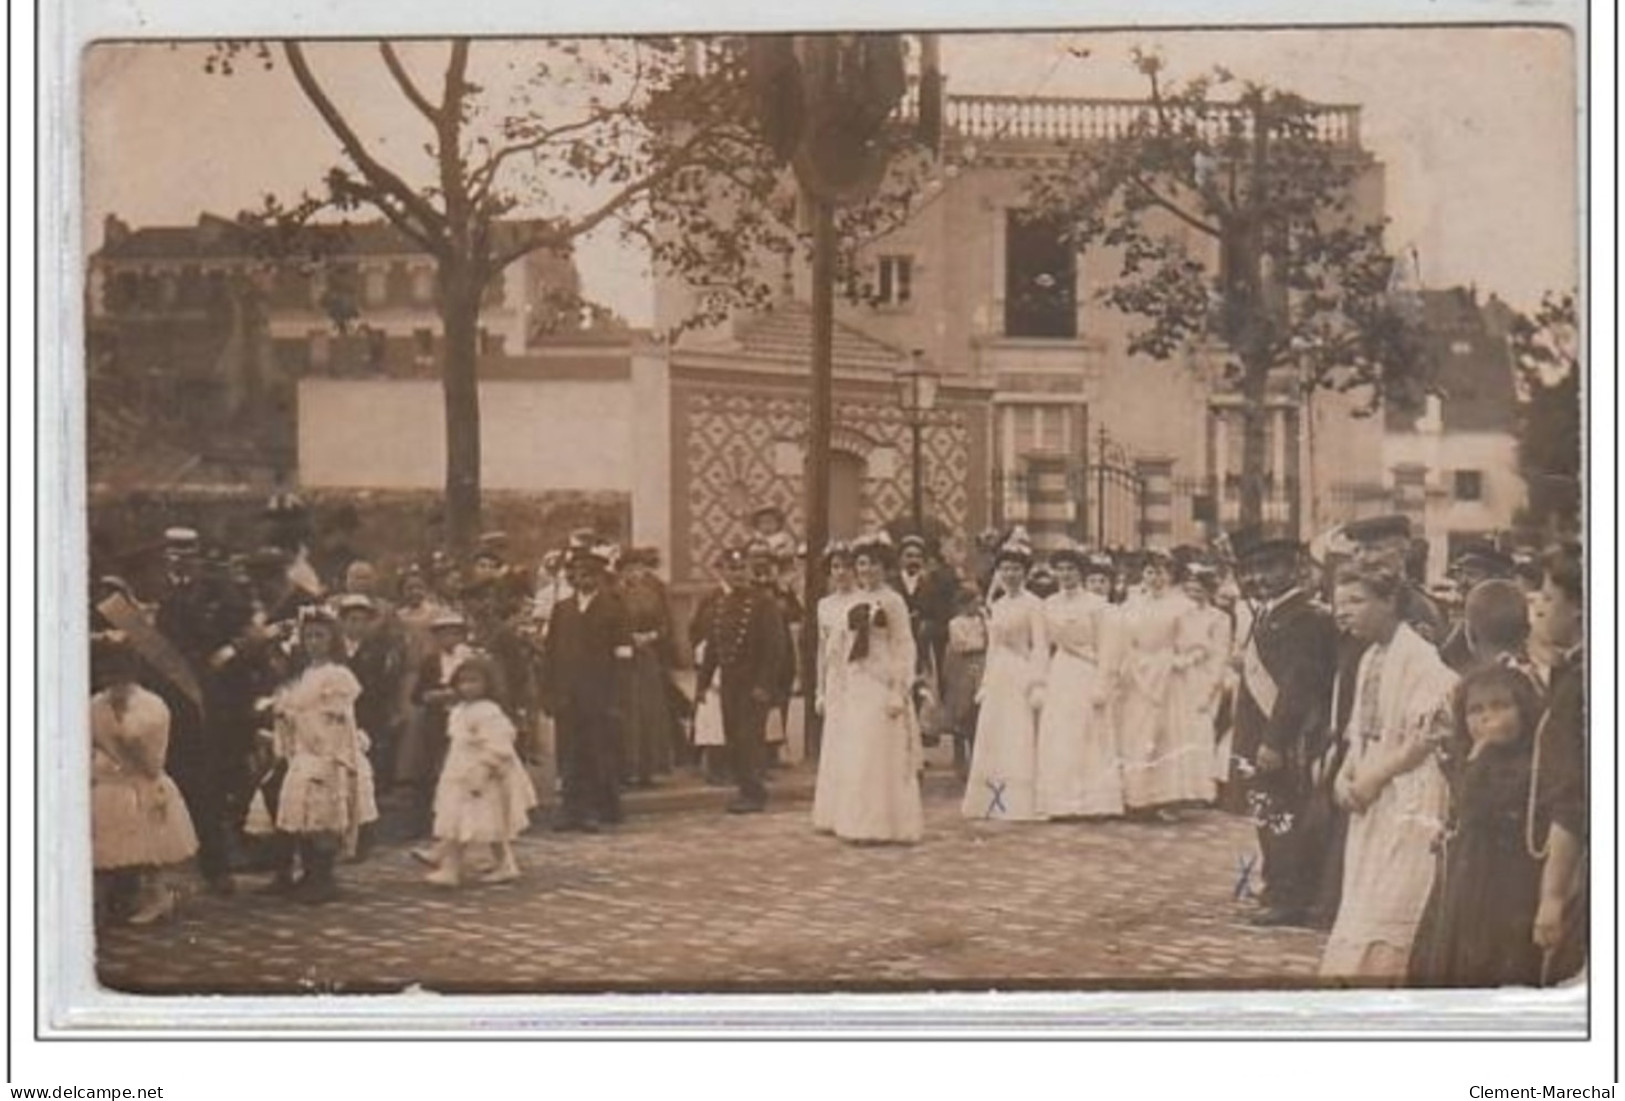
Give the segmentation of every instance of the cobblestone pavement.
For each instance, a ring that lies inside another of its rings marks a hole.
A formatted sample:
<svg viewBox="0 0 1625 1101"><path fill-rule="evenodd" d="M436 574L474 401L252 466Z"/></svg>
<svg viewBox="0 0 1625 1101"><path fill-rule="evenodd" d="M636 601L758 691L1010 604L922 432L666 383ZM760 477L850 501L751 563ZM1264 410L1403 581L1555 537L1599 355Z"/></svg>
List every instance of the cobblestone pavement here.
<svg viewBox="0 0 1625 1101"><path fill-rule="evenodd" d="M1234 898L1241 862L1254 850L1249 824L1214 811L1194 812L1181 824L1085 823L1017 824L963 821L951 777L937 777L928 789L926 840L912 847L855 847L811 832L806 801L782 801L761 816L728 816L710 808L633 816L613 834L528 834L517 847L525 876L516 884L449 891L428 885L404 848L391 846L340 870L342 899L316 908L252 894L261 877L240 877L244 890L230 899L195 896L176 919L156 927L114 927L101 932L98 964L103 984L126 991L269 993L399 990L413 984L446 992L634 990L985 989L1225 988L1311 984L1323 935L1300 929L1256 929L1245 921L1251 906Z"/></svg>

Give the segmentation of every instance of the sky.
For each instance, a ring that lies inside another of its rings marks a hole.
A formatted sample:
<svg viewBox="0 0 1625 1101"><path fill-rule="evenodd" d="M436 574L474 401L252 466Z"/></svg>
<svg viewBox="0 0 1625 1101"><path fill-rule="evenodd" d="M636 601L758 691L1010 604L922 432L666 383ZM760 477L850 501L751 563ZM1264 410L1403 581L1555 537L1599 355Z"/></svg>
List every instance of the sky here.
<svg viewBox="0 0 1625 1101"><path fill-rule="evenodd" d="M1538 28L1410 28L1388 29L1153 31L950 35L943 38L942 56L951 94L1138 96L1146 89L1128 61L1134 47L1160 51L1175 79L1223 65L1239 77L1291 89L1314 100L1361 105L1363 142L1386 166L1390 249L1416 249L1425 286L1473 285L1531 310L1545 291L1574 287L1578 282L1577 104L1573 41L1564 31ZM97 45L85 54L83 93L86 251L100 247L104 215L114 212L132 226L193 223L202 210L230 216L272 191L288 198L316 188L326 168L340 161L336 144L281 63L268 72L247 61L230 78L204 73L205 45ZM326 44L309 51L316 69L380 157L424 178L426 123L403 104L369 44ZM650 322L653 299L642 259L603 231L577 251L586 291L637 325ZM521 88L530 53L520 41L477 42L471 74L496 104ZM430 43L406 47L407 62L430 87L444 48Z"/></svg>

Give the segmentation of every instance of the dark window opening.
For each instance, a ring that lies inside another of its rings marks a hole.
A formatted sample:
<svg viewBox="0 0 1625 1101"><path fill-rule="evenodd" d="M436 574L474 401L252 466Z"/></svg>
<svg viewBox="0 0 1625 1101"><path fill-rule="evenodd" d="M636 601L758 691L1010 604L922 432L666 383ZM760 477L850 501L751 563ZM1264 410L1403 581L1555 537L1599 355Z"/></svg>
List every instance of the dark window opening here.
<svg viewBox="0 0 1625 1101"><path fill-rule="evenodd" d="M1026 211L1008 211L1006 227L1005 336L1074 339L1077 334L1076 311L1076 252L1063 233L1063 224L1059 219L1045 218Z"/></svg>
<svg viewBox="0 0 1625 1101"><path fill-rule="evenodd" d="M1454 496L1457 501L1481 501L1483 496L1482 472L1475 470L1457 470L1454 475Z"/></svg>
<svg viewBox="0 0 1625 1101"><path fill-rule="evenodd" d="M912 292L912 258L908 256L881 256L878 265L878 304L898 306L909 304Z"/></svg>

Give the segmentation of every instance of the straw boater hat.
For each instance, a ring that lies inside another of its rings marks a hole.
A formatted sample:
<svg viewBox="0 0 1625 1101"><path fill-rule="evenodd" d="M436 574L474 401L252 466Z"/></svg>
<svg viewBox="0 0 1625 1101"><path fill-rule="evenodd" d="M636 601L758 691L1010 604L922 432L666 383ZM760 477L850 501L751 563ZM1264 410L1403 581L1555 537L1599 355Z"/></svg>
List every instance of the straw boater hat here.
<svg viewBox="0 0 1625 1101"><path fill-rule="evenodd" d="M446 610L435 616L430 622L429 626L431 631L450 630L466 631L468 627L468 622L462 614L452 610Z"/></svg>
<svg viewBox="0 0 1625 1101"><path fill-rule="evenodd" d="M196 530L185 527L172 527L165 530L163 534L164 546L167 551L178 554L189 554L198 553L201 549L201 540Z"/></svg>
<svg viewBox="0 0 1625 1101"><path fill-rule="evenodd" d="M355 611L364 612L370 616L377 612L377 605L367 595L350 593L340 596L336 603L337 614L343 615Z"/></svg>

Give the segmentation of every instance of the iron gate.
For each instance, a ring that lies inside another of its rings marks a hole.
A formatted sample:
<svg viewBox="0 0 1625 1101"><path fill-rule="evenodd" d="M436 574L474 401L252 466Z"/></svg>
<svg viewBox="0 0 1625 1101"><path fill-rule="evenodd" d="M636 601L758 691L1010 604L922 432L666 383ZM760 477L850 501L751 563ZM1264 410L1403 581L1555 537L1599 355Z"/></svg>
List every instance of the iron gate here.
<svg viewBox="0 0 1625 1101"><path fill-rule="evenodd" d="M1146 544L1145 480L1124 449L1101 431L1091 454L1075 460L1053 455L1029 455L1018 470L993 470L994 520L1002 530L1020 523L1040 547L1053 545L1059 536L1097 547L1141 548Z"/></svg>
<svg viewBox="0 0 1625 1101"><path fill-rule="evenodd" d="M1083 472L1082 516L1085 542L1096 547L1142 548L1146 543L1145 481L1122 446L1111 439L1103 427L1098 431L1094 453L1086 461Z"/></svg>

